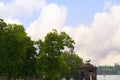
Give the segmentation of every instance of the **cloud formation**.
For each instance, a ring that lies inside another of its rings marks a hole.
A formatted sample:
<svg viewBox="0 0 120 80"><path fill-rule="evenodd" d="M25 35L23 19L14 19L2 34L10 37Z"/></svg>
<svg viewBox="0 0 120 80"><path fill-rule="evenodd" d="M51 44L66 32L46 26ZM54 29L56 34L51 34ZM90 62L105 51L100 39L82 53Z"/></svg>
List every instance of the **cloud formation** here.
<svg viewBox="0 0 120 80"><path fill-rule="evenodd" d="M84 60L85 58L88 59L92 59L95 64L103 64L101 65L110 64L108 65L112 64L112 66L115 62L119 62L120 61L120 57L118 59L118 56L120 56L120 37L119 38L120 34L120 15L119 17L120 11L120 5L116 6L113 6L110 10L110 12L108 12L96 13L94 19L93 23L91 24L92 25L87 27L83 25L81 26L82 25L75 27L77 28L71 28L73 29L69 30L69 34L71 34L71 31L73 36L73 31L77 36L76 38L74 34L73 38L76 40L76 44L77 48L76 46L77 50L76 48L77 53L81 56L83 56ZM115 56L110 57L108 57L112 55L111 54ZM116 58L117 56L117 60ZM109 64L108 62L109 60Z"/></svg>
<svg viewBox="0 0 120 80"><path fill-rule="evenodd" d="M43 8L41 13L38 19L31 23L29 28L26 30L28 34L28 35L32 36L32 39L36 40L40 38L44 39L43 38L44 36L53 29L61 30L63 25L65 21L67 11L65 7L61 6L59 6L56 4L49 4Z"/></svg>
<svg viewBox="0 0 120 80"><path fill-rule="evenodd" d="M88 59L92 59L93 63L98 65L99 64L105 65L106 64L112 65L116 62L120 61L120 37L119 39L120 33L120 15L119 17L120 11L120 5L112 7L109 12L102 12L96 13L92 24L90 25L92 26L88 26L81 24L78 26L72 26L74 27L67 26L63 26L64 22L65 22L66 14L66 9L63 7L59 6L55 4L48 4L42 11L41 15L40 16L36 21L32 22L30 26L27 30L28 34L34 39L43 38L46 34L46 33L50 31L54 28L60 31L64 31L70 35L75 41L76 43L75 48L75 52L85 60Z"/></svg>
<svg viewBox="0 0 120 80"><path fill-rule="evenodd" d="M46 5L46 1L44 0L13 0L9 3L6 3L0 2L0 17L1 17L7 21L9 20L7 20L8 18L11 23L11 21L21 23L19 19L16 19L16 17L31 17L29 16L33 15L33 13L38 11L39 13L41 9Z"/></svg>

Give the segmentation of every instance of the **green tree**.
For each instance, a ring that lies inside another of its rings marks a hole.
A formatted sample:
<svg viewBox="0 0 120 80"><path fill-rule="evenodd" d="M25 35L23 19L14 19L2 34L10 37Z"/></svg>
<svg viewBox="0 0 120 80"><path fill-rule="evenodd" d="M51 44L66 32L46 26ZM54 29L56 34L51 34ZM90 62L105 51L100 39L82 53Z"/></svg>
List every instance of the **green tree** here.
<svg viewBox="0 0 120 80"><path fill-rule="evenodd" d="M78 80L78 70L81 65L83 65L83 61L78 55L73 52L74 53L64 52L62 55L64 60L70 68L71 69L68 74L64 75L66 76L66 80L70 80L70 78L73 78L74 80Z"/></svg>
<svg viewBox="0 0 120 80"><path fill-rule="evenodd" d="M53 31L49 33L45 36L45 40L44 41L40 40L37 43L38 46L40 51L39 50L38 63L39 68L38 73L42 75L40 76L44 78L47 80L58 80L58 77L59 79L61 75L60 74L61 61L62 63L60 56L61 58L61 54L66 50L70 51L71 53L74 49L74 40L68 35L64 32L61 32L60 34L55 30L53 30Z"/></svg>
<svg viewBox="0 0 120 80"><path fill-rule="evenodd" d="M60 75L61 73L60 80L62 80L64 78L66 78L67 74L71 71L71 67L66 63L63 56L61 54L60 61L61 61L60 64Z"/></svg>
<svg viewBox="0 0 120 80"><path fill-rule="evenodd" d="M25 80L28 78L33 78L36 74L36 55L37 57L36 48L32 45L34 45L34 41L30 41L32 40L28 37L28 40L26 40L28 44L28 47L26 48L26 52L24 61L21 74Z"/></svg>
<svg viewBox="0 0 120 80"><path fill-rule="evenodd" d="M5 72L6 62L4 60L6 55L5 52L6 54L5 43L5 38L6 38L4 30L5 29L7 25L2 18L1 20L0 18L0 72L1 74ZM6 58L6 60L7 60L7 59Z"/></svg>
<svg viewBox="0 0 120 80"><path fill-rule="evenodd" d="M9 80L14 77L15 80L16 76L20 75L21 71L23 67L24 62L27 56L28 56L28 52L30 52L30 49L34 49L30 47L32 46L30 38L28 37L23 26L21 25L13 24L9 24L5 23L1 18L0 20L0 73L6 75L8 79ZM30 54L31 56L32 51Z"/></svg>

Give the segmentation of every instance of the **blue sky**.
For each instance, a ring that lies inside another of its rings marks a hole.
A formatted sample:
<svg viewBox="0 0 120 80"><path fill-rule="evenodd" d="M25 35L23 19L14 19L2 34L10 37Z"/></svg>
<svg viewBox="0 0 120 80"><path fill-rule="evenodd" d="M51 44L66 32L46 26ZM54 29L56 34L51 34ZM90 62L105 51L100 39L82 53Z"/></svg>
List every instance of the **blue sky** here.
<svg viewBox="0 0 120 80"><path fill-rule="evenodd" d="M92 22L94 18L94 15L98 12L106 11L104 10L105 2L107 1L111 3L112 5L115 4L119 3L120 1L118 0L113 0L115 1L111 0L99 0L100 1L96 0L68 0L70 1L66 0L46 0L47 5L48 4L53 3L60 5L58 6L62 6L66 7L68 12L67 13L65 24L65 25L70 26L76 26L80 24L90 25ZM31 16L29 17L20 17L22 16L18 17L18 15L17 18L19 18L22 22L25 27L28 27L30 22L31 22L36 19L39 15L41 13L37 12L33 12L35 13ZM0 0L1 1L5 3L10 3L15 0Z"/></svg>
<svg viewBox="0 0 120 80"><path fill-rule="evenodd" d="M62 5L66 7L68 11L67 16L66 23L64 24L72 26L79 25L80 23L83 24L88 24L92 23L94 16L95 13L103 11L104 9L105 0L98 0L100 1L96 0L68 0L70 1L66 0L47 0L49 4L50 3L57 3L58 5Z"/></svg>
<svg viewBox="0 0 120 80"><path fill-rule="evenodd" d="M94 16L95 13L99 12L104 11L105 0L98 0L100 1L96 0L68 0L70 1L66 0L46 0L47 5L48 4L53 3L55 3L61 6L65 6L66 7L68 12L67 13L65 24L66 25L71 26L75 26L81 24L83 24L88 25L92 23ZM25 27L29 25L30 22L36 19L39 15L39 13L33 12L35 13L31 16L26 18L19 16L21 17L16 17L20 19ZM9 3L13 1L14 0L0 0L1 1L5 3Z"/></svg>
<svg viewBox="0 0 120 80"><path fill-rule="evenodd" d="M72 37L75 41L75 51L79 56L85 60L88 59L92 59L93 63L93 64L102 65L108 64L109 65L114 65L114 63L119 63L120 65L120 36L120 0L0 0L0 18L3 18L6 22L10 23L14 23L21 24L25 27L26 31L26 33L30 36L32 40L44 39L44 36L53 29L55 29L59 31L64 31Z"/></svg>

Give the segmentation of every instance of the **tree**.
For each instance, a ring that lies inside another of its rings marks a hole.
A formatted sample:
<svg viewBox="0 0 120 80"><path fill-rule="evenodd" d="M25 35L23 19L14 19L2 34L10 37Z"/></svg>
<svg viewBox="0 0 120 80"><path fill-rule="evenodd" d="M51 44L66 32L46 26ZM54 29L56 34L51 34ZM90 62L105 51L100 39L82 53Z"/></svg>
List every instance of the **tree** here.
<svg viewBox="0 0 120 80"><path fill-rule="evenodd" d="M61 77L60 75L60 80L63 80L61 79L66 78L66 75L71 71L71 67L66 63L63 56L61 54L60 61L61 61L60 64L60 73Z"/></svg>
<svg viewBox="0 0 120 80"><path fill-rule="evenodd" d="M6 53L4 46L5 47L4 43L5 45L5 41L3 40L5 40L5 36L4 29L7 25L3 20L4 19L0 19L0 73L2 76L2 73L6 72L4 71L6 66L6 64L4 60L4 59L6 55L7 54L3 54Z"/></svg>
<svg viewBox="0 0 120 80"><path fill-rule="evenodd" d="M36 74L36 55L37 57L36 48L32 45L34 45L34 41L30 41L32 40L28 37L27 41L28 45L27 49L26 47L26 52L24 61L22 69L21 74L24 78L26 80L28 78L33 78Z"/></svg>
<svg viewBox="0 0 120 80"><path fill-rule="evenodd" d="M68 51L72 52L74 49L74 40L68 35L64 32L61 32L60 34L55 30L53 30L53 31L49 33L45 36L45 40L44 41L40 40L37 43L38 46L40 51L39 50L38 63L39 68L38 73L42 74L41 75L41 77L45 78L47 80L52 80L50 79L58 80L58 77L59 79L61 75L60 74L61 60L60 56L61 58L61 54L66 50L66 47Z"/></svg>
<svg viewBox="0 0 120 80"><path fill-rule="evenodd" d="M0 19L0 73L6 75L8 79L9 80L12 78L10 77L14 77L14 78L19 75L20 75L21 71L21 70L23 67L24 62L26 58L26 54L28 57L28 51L29 53L31 48L31 50L34 49L30 46L33 46L31 42L32 42L28 36L27 35L23 26L22 25L12 24L8 24L3 21L5 20Z"/></svg>
<svg viewBox="0 0 120 80"><path fill-rule="evenodd" d="M71 69L67 75L64 76L66 76L66 80L70 80L70 78L73 78L74 80L78 80L78 70L81 65L83 65L83 61L78 55L73 52L74 53L64 52L62 55L64 60L70 68Z"/></svg>
<svg viewBox="0 0 120 80"><path fill-rule="evenodd" d="M77 76L73 74L77 74L76 72L78 67L81 62L82 65L82 59L78 58L78 56L74 54L70 54L73 53L74 51L74 41L69 35L64 32L60 32L59 34L56 30L54 30L46 35L44 40L40 40L36 42L32 41L29 36L28 37L23 26L22 25L14 24L8 24L2 19L0 19L0 74L1 74L7 77L7 80L11 80L12 78L16 79L16 77L23 77L24 79L24 80L28 78L28 77L32 77L36 75L46 80L57 80L62 77L65 77L70 78L68 76L72 77L77 80ZM36 52L36 48L33 46L37 46L38 48L39 53ZM67 54L68 52L69 54ZM74 57L71 57L72 56ZM63 76L64 75L66 76Z"/></svg>

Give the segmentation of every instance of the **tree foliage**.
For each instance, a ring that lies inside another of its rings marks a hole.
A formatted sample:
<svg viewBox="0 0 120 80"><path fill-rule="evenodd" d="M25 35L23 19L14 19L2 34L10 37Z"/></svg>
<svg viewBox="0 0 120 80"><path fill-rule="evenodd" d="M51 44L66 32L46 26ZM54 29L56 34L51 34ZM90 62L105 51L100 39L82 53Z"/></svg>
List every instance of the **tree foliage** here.
<svg viewBox="0 0 120 80"><path fill-rule="evenodd" d="M65 52L62 54L62 56L64 60L70 68L69 74L68 72L66 75L64 75L66 79L66 80L70 80L70 78L73 78L74 80L78 80L78 69L82 64L83 66L83 62L82 58L80 58L77 54L73 53Z"/></svg>
<svg viewBox="0 0 120 80"><path fill-rule="evenodd" d="M74 48L74 40L68 35L64 32L61 32L60 34L55 30L53 30L53 31L49 33L45 36L45 40L44 41L40 40L37 42L38 46L40 51L38 52L40 52L38 58L38 64L40 69L38 70L41 71L42 76L47 78L48 79L52 79L59 80L57 79L61 76L60 73L61 57L60 59L61 55L67 46L68 49L70 49L68 50L72 52Z"/></svg>
<svg viewBox="0 0 120 80"><path fill-rule="evenodd" d="M79 55L74 54L74 46L75 42L74 41L69 35L64 32L61 32L59 33L54 29L46 35L44 40L39 40L35 42L31 40L32 39L28 36L27 35L23 26L18 24L9 24L3 21L5 20L1 19L0 20L0 75L3 75L7 77L7 80L15 79L20 77L24 79L24 80L35 77L35 76L46 80L58 80L61 78L65 77L69 80L71 76L72 77L77 80L77 75L76 77L78 70L77 72L79 65L83 64L82 63L82 59L77 56ZM34 47L35 46L37 47ZM40 52L37 52L38 51Z"/></svg>
<svg viewBox="0 0 120 80"><path fill-rule="evenodd" d="M23 67L24 62L26 58L26 54L28 57L27 51L29 51L29 48L34 45L30 42L32 42L30 39L30 37L28 37L23 26L21 25L13 24L9 24L5 23L1 18L0 20L0 71L1 73L6 75L8 78L9 80L11 76L12 77L15 77L19 75L20 75L21 71L21 70ZM31 49L32 51L32 48Z"/></svg>

